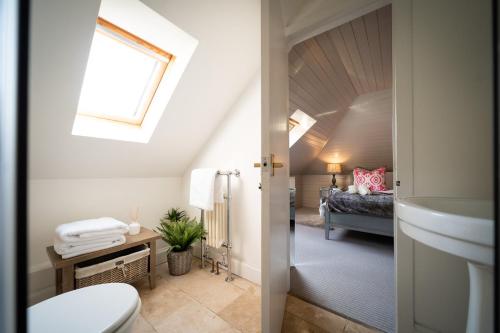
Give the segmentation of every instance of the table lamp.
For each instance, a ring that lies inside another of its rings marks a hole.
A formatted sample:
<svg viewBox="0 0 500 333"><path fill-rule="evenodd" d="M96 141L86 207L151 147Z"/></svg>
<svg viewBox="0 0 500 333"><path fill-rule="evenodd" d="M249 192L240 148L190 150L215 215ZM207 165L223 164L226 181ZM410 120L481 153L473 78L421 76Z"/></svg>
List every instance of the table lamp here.
<svg viewBox="0 0 500 333"><path fill-rule="evenodd" d="M343 172L342 171L342 167L340 163L327 163L326 166L327 172L332 174L332 183L331 187L334 188L336 188L336 181L335 174Z"/></svg>

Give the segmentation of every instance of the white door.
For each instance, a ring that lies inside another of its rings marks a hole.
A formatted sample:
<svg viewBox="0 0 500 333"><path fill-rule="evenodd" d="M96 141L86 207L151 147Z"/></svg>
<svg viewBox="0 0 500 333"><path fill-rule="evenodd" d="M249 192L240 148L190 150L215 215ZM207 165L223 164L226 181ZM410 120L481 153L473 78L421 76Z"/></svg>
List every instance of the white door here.
<svg viewBox="0 0 500 333"><path fill-rule="evenodd" d="M282 20L280 1L270 0L262 0L261 4L262 20L262 126L262 154L267 160L262 162L262 258L261 262L262 286L262 333L271 333L280 332L285 308L286 297L290 284L289 239L289 193L288 186L289 164L288 129L288 69L287 48ZM270 158L273 153L275 162L284 164L281 168L274 168L274 176Z"/></svg>

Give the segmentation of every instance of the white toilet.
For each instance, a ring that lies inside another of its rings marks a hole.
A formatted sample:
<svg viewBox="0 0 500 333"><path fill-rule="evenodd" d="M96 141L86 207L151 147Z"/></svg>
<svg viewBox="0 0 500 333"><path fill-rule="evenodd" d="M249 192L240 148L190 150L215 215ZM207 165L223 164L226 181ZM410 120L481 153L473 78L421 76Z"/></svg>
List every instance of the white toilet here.
<svg viewBox="0 0 500 333"><path fill-rule="evenodd" d="M126 333L131 332L132 327L140 311L141 303L139 296L135 288L127 284L119 283L109 283L79 289L59 295L32 306L28 310L28 333L35 333L64 333L70 332L75 333L113 332Z"/></svg>

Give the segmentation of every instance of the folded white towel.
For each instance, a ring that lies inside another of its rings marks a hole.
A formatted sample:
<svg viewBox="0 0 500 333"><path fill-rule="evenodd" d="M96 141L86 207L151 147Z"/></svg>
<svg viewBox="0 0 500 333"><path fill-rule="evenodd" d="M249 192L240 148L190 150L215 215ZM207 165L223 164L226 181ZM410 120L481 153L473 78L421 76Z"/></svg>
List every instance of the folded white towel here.
<svg viewBox="0 0 500 333"><path fill-rule="evenodd" d="M191 171L190 188L190 194L189 205L202 209L212 211L214 208L214 202L223 202L223 194L221 177L217 177L217 169L207 168L200 169L195 169Z"/></svg>
<svg viewBox="0 0 500 333"><path fill-rule="evenodd" d="M55 230L56 238L64 242L73 242L88 239L101 238L107 236L122 235L128 232L128 225L115 219L108 217L101 217L101 218L77 221L60 225Z"/></svg>
<svg viewBox="0 0 500 333"><path fill-rule="evenodd" d="M125 243L126 239L125 236L121 236L121 238L111 242L97 244L93 246L87 246L83 247L83 246L76 248L70 251L66 251L65 253L60 254L62 257L62 259L66 259L74 257L80 255L105 249L120 245Z"/></svg>
<svg viewBox="0 0 500 333"><path fill-rule="evenodd" d="M96 247L98 247L109 244L122 240L126 237L117 234L117 235L110 237L106 237L89 240L85 240L74 242L64 242L55 237L54 242L54 249L58 254L62 254L69 253L86 249L90 249Z"/></svg>

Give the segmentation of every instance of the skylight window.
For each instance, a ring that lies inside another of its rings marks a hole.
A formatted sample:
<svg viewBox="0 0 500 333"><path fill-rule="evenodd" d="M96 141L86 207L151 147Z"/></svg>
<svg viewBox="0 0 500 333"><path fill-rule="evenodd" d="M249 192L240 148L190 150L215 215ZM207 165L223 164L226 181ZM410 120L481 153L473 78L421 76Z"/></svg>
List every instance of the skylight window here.
<svg viewBox="0 0 500 333"><path fill-rule="evenodd" d="M101 0L96 24L91 40L85 73L82 79L82 86L72 130L72 135L79 136L142 143L148 143L165 112L174 112L167 106L198 45L197 40L140 1L134 0Z"/></svg>
<svg viewBox="0 0 500 333"><path fill-rule="evenodd" d="M305 113L298 108L291 116L289 119L289 148L293 146L316 122L316 120Z"/></svg>
<svg viewBox="0 0 500 333"><path fill-rule="evenodd" d="M98 18L95 32L89 56L78 107L78 115L100 118L138 126L141 125L161 81L170 63L174 61L174 57L168 53L115 25L101 18Z"/></svg>

